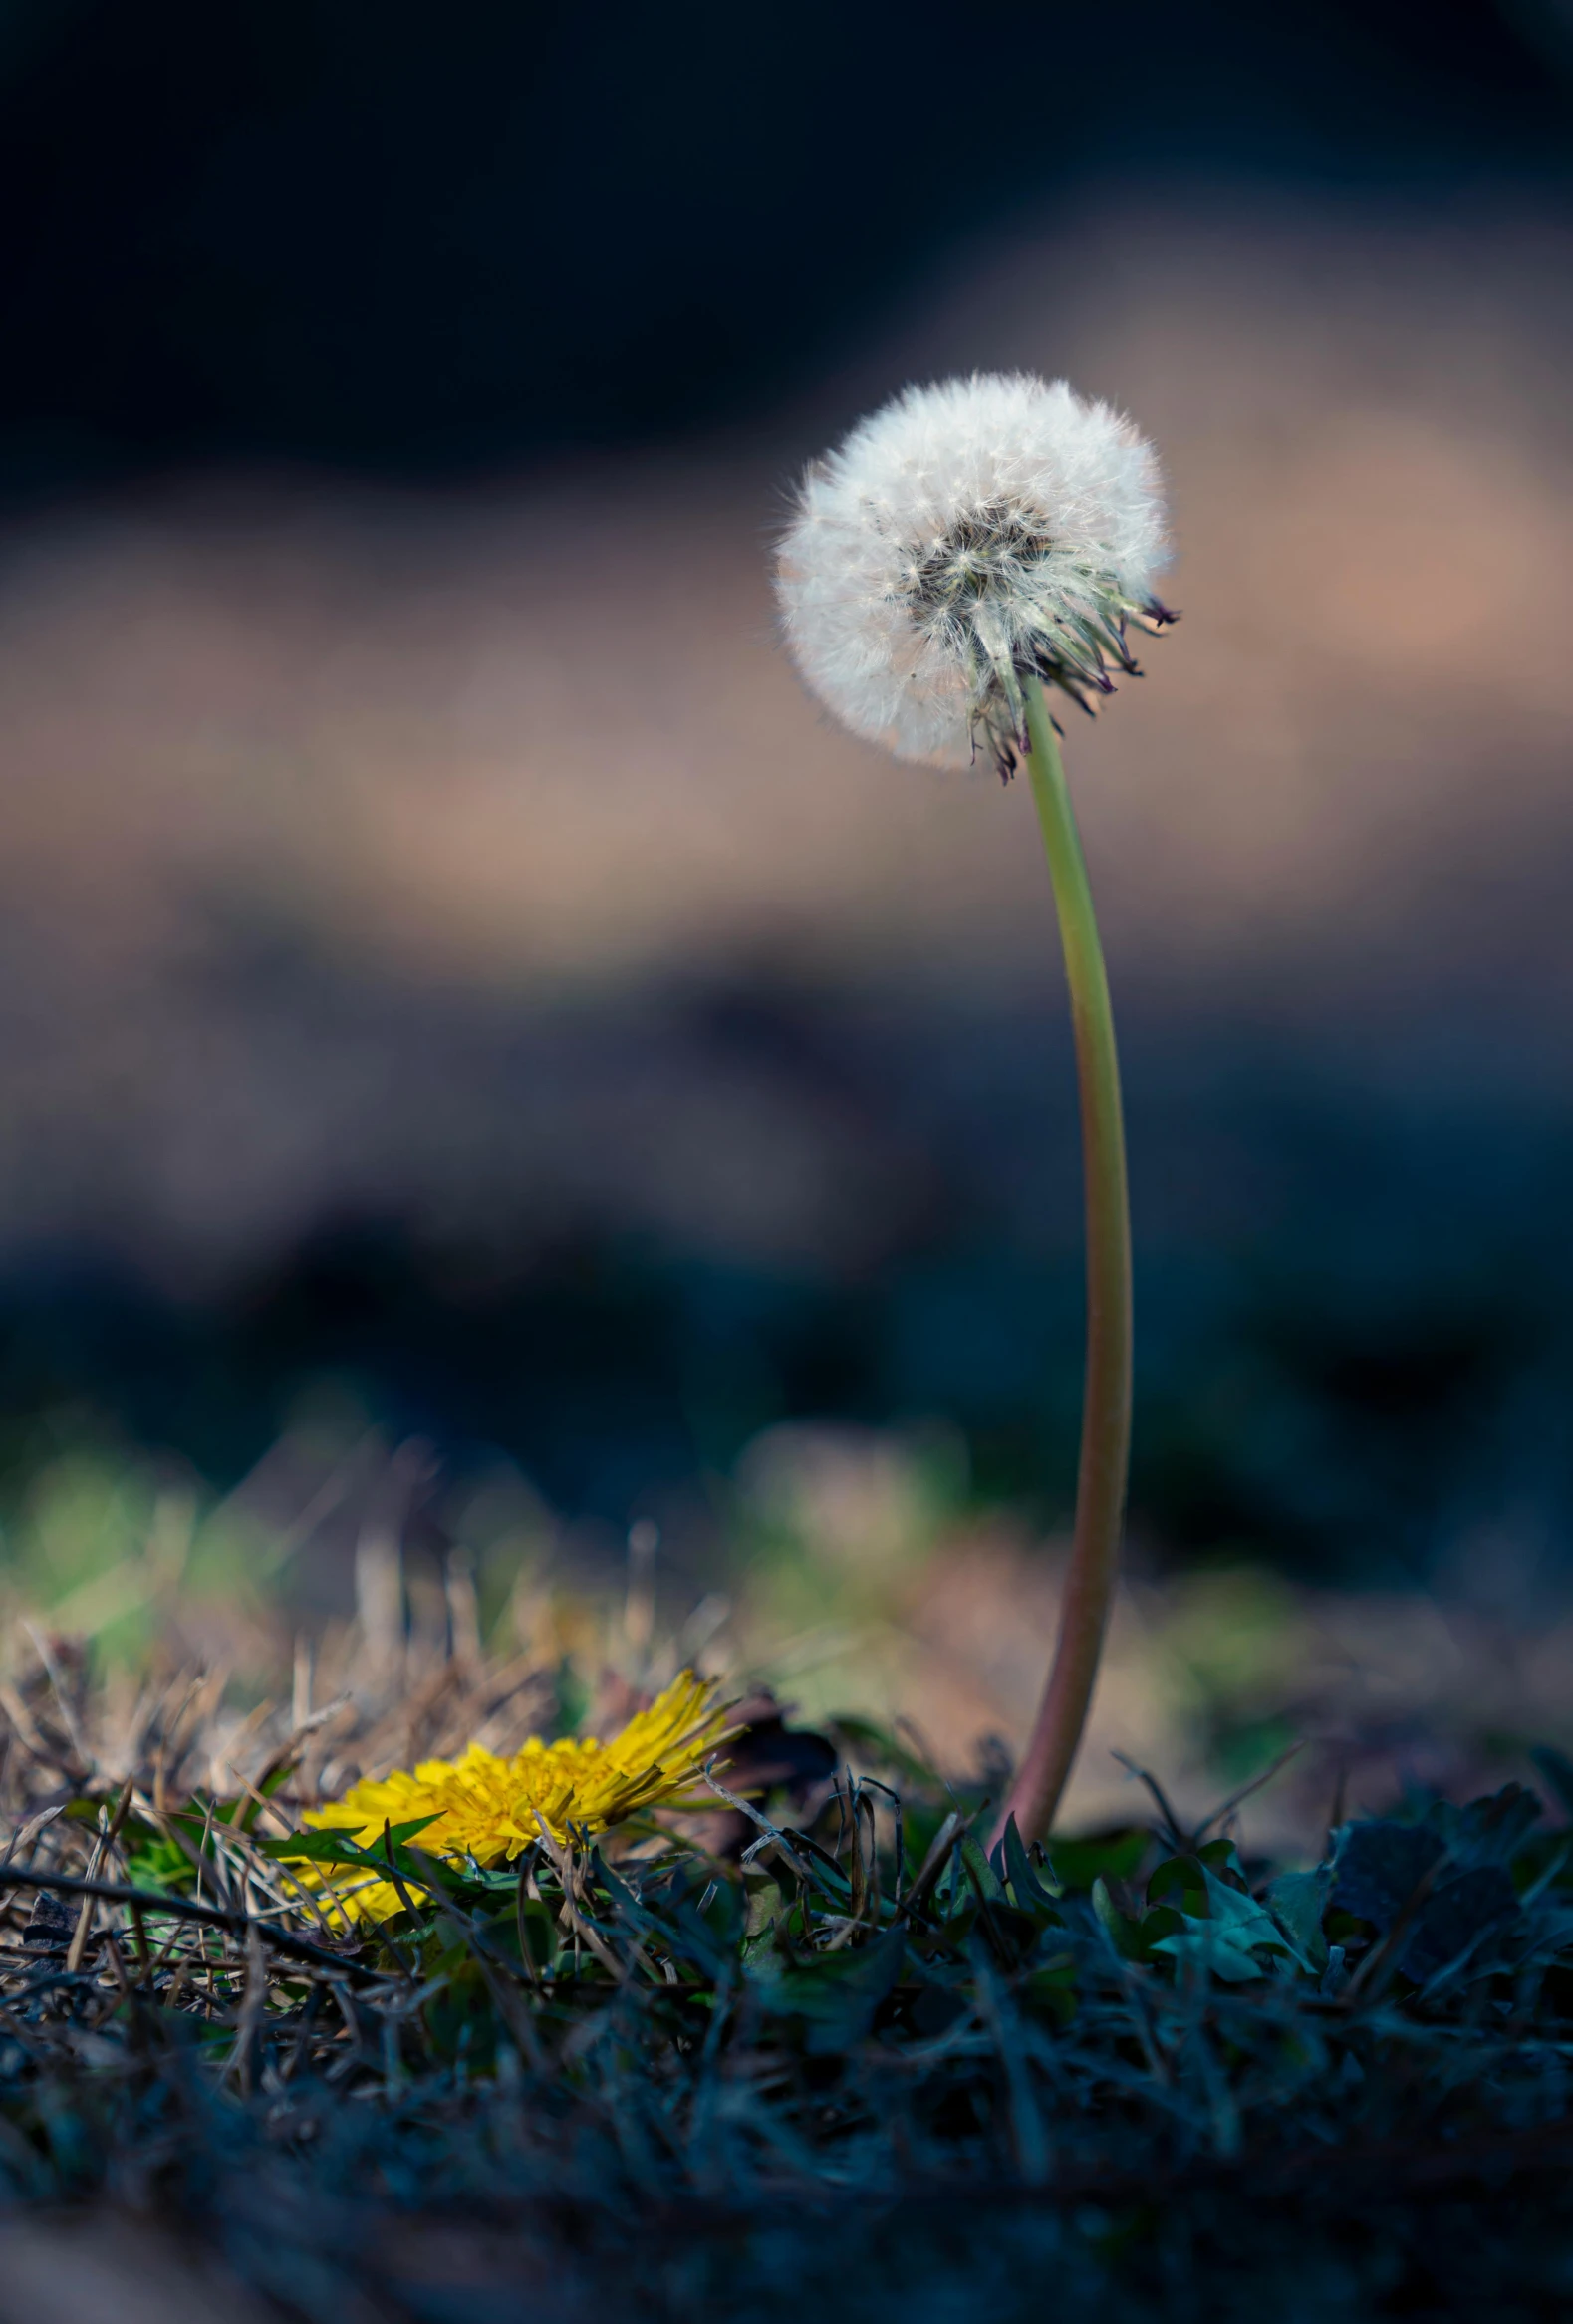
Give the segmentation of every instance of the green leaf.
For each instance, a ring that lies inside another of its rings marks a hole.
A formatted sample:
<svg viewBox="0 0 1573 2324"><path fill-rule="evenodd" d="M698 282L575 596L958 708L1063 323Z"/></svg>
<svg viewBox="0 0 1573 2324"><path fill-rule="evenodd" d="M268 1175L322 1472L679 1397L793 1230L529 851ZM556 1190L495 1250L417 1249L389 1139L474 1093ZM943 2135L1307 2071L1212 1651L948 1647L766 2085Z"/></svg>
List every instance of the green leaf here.
<svg viewBox="0 0 1573 2324"><path fill-rule="evenodd" d="M1158 1935L1144 1922L1142 1936L1150 1952L1200 1965L1224 1982L1239 1982L1265 1974L1269 1965L1256 1956L1264 1952L1277 1959L1296 1950L1267 1908L1195 1860L1171 1860L1182 1869L1187 1861L1201 1874L1202 1889L1185 1889L1185 1921L1179 1927Z"/></svg>
<svg viewBox="0 0 1573 2324"><path fill-rule="evenodd" d="M963 1869L980 1903L987 1904L1004 1901L1005 1893L1003 1886L975 1837L968 1831L960 1836L959 1845Z"/></svg>
<svg viewBox="0 0 1573 2324"><path fill-rule="evenodd" d="M1513 1781L1492 1795L1474 1800L1461 1808L1444 1801L1435 1801L1427 1811L1426 1824L1442 1835L1449 1857L1460 1869L1471 1870L1484 1865L1506 1866L1511 1862L1544 1812L1537 1796Z"/></svg>
<svg viewBox="0 0 1573 2324"><path fill-rule="evenodd" d="M1202 1966L1222 1982L1242 1982L1268 1973L1244 1942L1210 1923L1190 1923L1181 1931L1155 1939L1151 1950Z"/></svg>
<svg viewBox="0 0 1573 2324"><path fill-rule="evenodd" d="M1385 1933L1408 1907L1429 1877L1434 1885L1445 1850L1443 1840L1433 1830L1392 1819L1374 1819L1343 1826L1337 1837L1331 1903Z"/></svg>
<svg viewBox="0 0 1573 2324"><path fill-rule="evenodd" d="M1269 1911L1248 1894L1232 1888L1209 1870L1205 1874L1210 1923L1230 1941L1247 1946L1263 1946L1279 1951L1289 1950L1284 1934Z"/></svg>
<svg viewBox="0 0 1573 2324"><path fill-rule="evenodd" d="M1569 1819L1573 1821L1573 1759L1555 1746L1543 1745L1531 1749L1529 1757L1555 1795L1558 1803Z"/></svg>
<svg viewBox="0 0 1573 2324"><path fill-rule="evenodd" d="M155 1889L178 1895L188 1893L195 1886L196 1870L189 1858L175 1843L159 1835L151 1838L147 1845L127 1854L127 1872L132 1886Z"/></svg>
<svg viewBox="0 0 1573 2324"><path fill-rule="evenodd" d="M1310 1871L1282 1875L1270 1883L1265 1893L1266 1904L1292 1946L1296 1957L1309 1972L1320 1975L1328 1963L1329 1949L1322 1924L1328 1889L1328 1877L1325 1867Z"/></svg>
<svg viewBox="0 0 1573 2324"><path fill-rule="evenodd" d="M389 1865L388 1847L381 1838L372 1849L362 1847L347 1828L310 1830L278 1839L259 1842L260 1852L277 1860L365 1866L387 1873ZM391 1827L388 1838L393 1848L393 1862L403 1874L418 1879L422 1877L406 1857L400 1861L401 1847L438 1818L433 1814Z"/></svg>
<svg viewBox="0 0 1573 2324"><path fill-rule="evenodd" d="M1198 1860L1209 1869L1220 1876L1231 1875L1239 1887L1244 1888L1248 1885L1245 1879L1235 1843L1228 1838L1220 1838L1204 1844L1195 1852Z"/></svg>
<svg viewBox="0 0 1573 2324"><path fill-rule="evenodd" d="M1048 2018L1061 2029L1070 2024L1075 2017L1077 2004L1077 1973L1074 1955L1063 1954L1029 1973L1017 1988L1019 1998L1030 2011Z"/></svg>
<svg viewBox="0 0 1573 2324"><path fill-rule="evenodd" d="M591 1852L591 1870L596 1882L606 1894L619 1914L637 1913L638 1907L635 1894L617 1871L607 1863L601 1849L598 1845Z"/></svg>
<svg viewBox="0 0 1573 2324"><path fill-rule="evenodd" d="M1156 1867L1147 1884L1146 1894L1148 1903L1153 1906L1169 1900L1180 1910L1197 1918L1207 1918L1206 1876L1203 1865L1196 1856L1188 1854L1168 1857Z"/></svg>
<svg viewBox="0 0 1573 2324"><path fill-rule="evenodd" d="M745 1941L754 1941L766 1937L783 1918L787 1908L787 1901L781 1886L771 1875L751 1869L743 1875L747 1908L744 1935Z"/></svg>
<svg viewBox="0 0 1573 2324"><path fill-rule="evenodd" d="M695 1906L696 1915L724 1948L729 1949L741 1933L747 1909L740 1904L738 1888L731 1880L721 1880L711 1884L713 1893L707 1893L707 1900Z"/></svg>
<svg viewBox="0 0 1573 2324"><path fill-rule="evenodd" d="M879 2005L895 1987L902 1970L907 1941L905 1929L896 1928L859 1949L814 1955L780 1966L779 1952L762 1953L749 1959L744 1968L761 2007L770 2015L799 2021L804 2030L804 2046L810 2055L828 2055L850 2048L867 2035Z"/></svg>
<svg viewBox="0 0 1573 2324"><path fill-rule="evenodd" d="M1042 1925L1038 1917L1024 1912L1002 1900L980 1906L976 1928L996 1961L1008 1971L1019 1967L1036 1951Z"/></svg>
<svg viewBox="0 0 1573 2324"><path fill-rule="evenodd" d="M510 1933L515 1946L522 1939L528 1947L530 1959L538 1971L549 1969L557 1957L562 1940L556 1915L541 1899L526 1897L519 1901L513 1914L497 1917L496 1927L500 1935Z"/></svg>
<svg viewBox="0 0 1573 2324"><path fill-rule="evenodd" d="M1100 1881L1095 1884L1092 1900L1095 1913L1121 1958L1145 1962L1150 1961L1158 1941L1190 1926L1180 1912L1168 1905L1161 1905L1139 1917L1127 1915L1115 1904L1106 1884Z"/></svg>
<svg viewBox="0 0 1573 2324"><path fill-rule="evenodd" d="M1117 1953L1122 1959L1137 1960L1147 1957L1147 1948L1142 1939L1140 1925L1116 1906L1104 1878L1097 1876L1092 1884L1092 1902L1094 1913Z"/></svg>
<svg viewBox="0 0 1573 2324"><path fill-rule="evenodd" d="M812 1837L794 1827L786 1826L782 1835L792 1850L806 1866L812 1883L829 1899L836 1910L844 1910L851 1899L851 1882L834 1857Z"/></svg>
<svg viewBox="0 0 1573 2324"><path fill-rule="evenodd" d="M1049 1849L1051 1873L1062 1889L1085 1892L1093 1889L1096 1880L1123 1880L1133 1877L1153 1842L1146 1828L1130 1828L1077 1840L1054 1840Z"/></svg>
<svg viewBox="0 0 1573 2324"><path fill-rule="evenodd" d="M1061 1921L1056 1904L1057 1889L1051 1890L1039 1880L1021 1838L1014 1814L1007 1821L1003 1836L994 1854L995 1870L1001 1874L1017 1907L1031 1914L1045 1926Z"/></svg>

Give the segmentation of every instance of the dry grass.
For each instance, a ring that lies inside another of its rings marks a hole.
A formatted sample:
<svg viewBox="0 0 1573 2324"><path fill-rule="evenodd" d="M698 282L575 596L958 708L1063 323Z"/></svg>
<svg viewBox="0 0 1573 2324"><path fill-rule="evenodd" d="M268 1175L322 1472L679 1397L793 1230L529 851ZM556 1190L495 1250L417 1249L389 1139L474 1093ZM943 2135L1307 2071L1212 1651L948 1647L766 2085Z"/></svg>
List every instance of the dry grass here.
<svg viewBox="0 0 1573 2324"><path fill-rule="evenodd" d="M911 1727L930 1763L959 1776L996 1768L1026 1736L1056 1626L1064 1543L1038 1541L1014 1513L973 1508L927 1437L836 1424L795 1423L770 1429L741 1460L726 1501L729 1530L708 1591L669 1572L648 1525L631 1551L557 1522L515 1473L490 1470L467 1489L441 1477L424 1446L393 1447L378 1433L288 1435L222 1500L133 1456L73 1455L42 1471L0 1570L0 1706L23 1745L0 1794L17 1822L61 1783L113 1791L129 1780L224 1795L289 1761L291 1800L307 1806L367 1774L480 1743L507 1752L529 1733L586 1717L603 1732L694 1660L741 1696L773 1691L812 1726L848 1714ZM1316 1855L1336 1796L1376 1813L1417 1782L1456 1795L1525 1773L1533 1744L1573 1745L1564 1681L1573 1644L1566 1615L1542 1593L1515 1617L1424 1592L1322 1590L1246 1564L1168 1576L1146 1571L1140 1542L1120 1593L1091 1724L1064 1813L1070 1831L1121 1822L1133 1809L1127 1760L1163 1767L1177 1805L1190 1816L1294 1742L1298 1761L1248 1812L1248 1844L1286 1861Z"/></svg>

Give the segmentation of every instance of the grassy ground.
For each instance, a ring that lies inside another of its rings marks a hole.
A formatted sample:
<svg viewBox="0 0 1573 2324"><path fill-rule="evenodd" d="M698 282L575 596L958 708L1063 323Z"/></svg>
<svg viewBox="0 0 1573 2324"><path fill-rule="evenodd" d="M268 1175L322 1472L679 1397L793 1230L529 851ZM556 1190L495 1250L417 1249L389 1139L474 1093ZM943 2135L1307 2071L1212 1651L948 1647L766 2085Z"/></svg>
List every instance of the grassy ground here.
<svg viewBox="0 0 1573 2324"><path fill-rule="evenodd" d="M1416 1793L1387 1816L1339 1824L1326 1861L1286 1875L1241 1850L1240 1800L1193 1823L1146 1785L1124 1826L1027 1852L1011 1837L991 1853L984 1785L947 1782L901 1740L863 1721L795 1737L755 1703L706 1814L640 1822L496 1867L438 1862L394 1828L382 1845L405 1909L352 1937L302 1892L291 1850L354 1858L354 1841L299 1838L301 1808L352 1770L560 1726L579 1709L569 1672L460 1652L433 1659L417 1686L370 1671L305 1720L263 1705L238 1727L213 1680L117 1693L44 1636L4 1688L5 1937L0 1991L0 2313L69 2315L261 2316L356 2318L969 2315L1170 2316L1551 2315L1573 2287L1573 2231L1561 2192L1573 2137L1573 1840L1555 1827L1573 1799L1573 1766L1544 1753L1542 1802L1513 1785L1463 1810Z"/></svg>

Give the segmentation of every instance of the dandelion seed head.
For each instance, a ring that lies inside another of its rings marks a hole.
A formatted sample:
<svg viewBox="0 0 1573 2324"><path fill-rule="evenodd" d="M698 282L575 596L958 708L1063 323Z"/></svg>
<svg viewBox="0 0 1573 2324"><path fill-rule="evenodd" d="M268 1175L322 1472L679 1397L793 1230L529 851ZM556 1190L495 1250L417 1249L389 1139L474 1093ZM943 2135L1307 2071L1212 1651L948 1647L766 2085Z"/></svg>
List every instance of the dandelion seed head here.
<svg viewBox="0 0 1573 2324"><path fill-rule="evenodd" d="M846 726L905 758L961 764L985 747L1008 772L1022 728L1021 683L1041 677L1087 707L1113 687L1113 671L1137 674L1128 636L1173 619L1152 592L1170 553L1157 457L1131 421L1111 407L1025 374L979 374L906 391L857 426L834 452L809 466L779 557L777 586L789 644L807 684Z"/></svg>

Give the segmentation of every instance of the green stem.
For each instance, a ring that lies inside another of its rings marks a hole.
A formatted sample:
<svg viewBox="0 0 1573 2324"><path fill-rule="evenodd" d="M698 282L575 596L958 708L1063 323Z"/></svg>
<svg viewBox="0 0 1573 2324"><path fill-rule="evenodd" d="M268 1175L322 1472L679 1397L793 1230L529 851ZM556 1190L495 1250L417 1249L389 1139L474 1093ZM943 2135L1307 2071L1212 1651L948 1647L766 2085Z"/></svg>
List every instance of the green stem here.
<svg viewBox="0 0 1573 2324"><path fill-rule="evenodd" d="M1054 1659L1031 1737L1001 1817L1000 1830L1012 1814L1024 1839L1042 1837L1050 1827L1078 1749L1091 1699L1117 1576L1129 1457L1132 1391L1132 1272L1126 1157L1118 1058L1106 971L1083 853L1055 732L1041 685L1032 679L1025 688L1031 786L1041 825L1055 898L1072 1012L1082 1123L1087 1264L1087 1353L1075 1529Z"/></svg>

